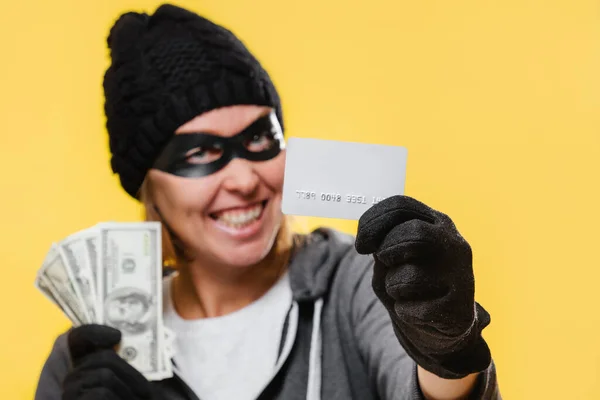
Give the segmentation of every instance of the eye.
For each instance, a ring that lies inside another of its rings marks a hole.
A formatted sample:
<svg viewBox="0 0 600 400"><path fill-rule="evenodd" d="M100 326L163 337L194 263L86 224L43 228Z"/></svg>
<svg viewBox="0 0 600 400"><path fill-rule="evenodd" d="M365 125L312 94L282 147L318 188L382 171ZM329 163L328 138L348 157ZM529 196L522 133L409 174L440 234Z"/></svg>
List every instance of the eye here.
<svg viewBox="0 0 600 400"><path fill-rule="evenodd" d="M221 157L222 153L222 149L215 147L198 147L188 151L185 157L186 161L191 164L207 164L217 160Z"/></svg>
<svg viewBox="0 0 600 400"><path fill-rule="evenodd" d="M259 133L252 136L246 143L246 147L249 151L254 152L260 152L265 151L269 149L273 146L275 142L275 138L271 132L265 131L266 132Z"/></svg>

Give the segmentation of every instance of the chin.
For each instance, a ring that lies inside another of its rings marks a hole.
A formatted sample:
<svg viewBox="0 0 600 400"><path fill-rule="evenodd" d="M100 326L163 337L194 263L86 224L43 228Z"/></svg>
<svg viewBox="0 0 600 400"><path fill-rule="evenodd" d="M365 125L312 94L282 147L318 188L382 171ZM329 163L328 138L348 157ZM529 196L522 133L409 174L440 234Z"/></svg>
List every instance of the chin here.
<svg viewBox="0 0 600 400"><path fill-rule="evenodd" d="M272 238L270 237L261 238L257 240L230 247L228 246L224 248L221 245L220 254L218 256L221 261L225 264L235 268L242 268L254 266L264 259L270 252L274 244L276 234L274 234Z"/></svg>

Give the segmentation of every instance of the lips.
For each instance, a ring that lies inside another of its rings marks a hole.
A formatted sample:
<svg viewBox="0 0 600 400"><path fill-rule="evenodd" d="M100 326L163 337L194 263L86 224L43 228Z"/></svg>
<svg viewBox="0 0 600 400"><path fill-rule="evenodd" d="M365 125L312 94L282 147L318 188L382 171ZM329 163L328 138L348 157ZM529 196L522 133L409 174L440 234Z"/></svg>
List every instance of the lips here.
<svg viewBox="0 0 600 400"><path fill-rule="evenodd" d="M240 229L251 224L255 221L259 219L266 205L267 200L244 207L238 207L216 212L210 214L211 218L212 218L220 223L232 228Z"/></svg>

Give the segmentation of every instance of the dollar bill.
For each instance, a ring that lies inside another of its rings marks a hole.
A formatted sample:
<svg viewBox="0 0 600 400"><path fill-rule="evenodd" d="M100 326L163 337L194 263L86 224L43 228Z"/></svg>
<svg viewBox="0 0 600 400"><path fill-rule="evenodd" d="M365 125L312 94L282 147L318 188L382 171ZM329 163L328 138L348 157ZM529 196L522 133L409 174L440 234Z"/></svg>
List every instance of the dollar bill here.
<svg viewBox="0 0 600 400"><path fill-rule="evenodd" d="M149 380L161 380L173 376L172 358L175 353L175 333L162 324L162 257L160 224L155 222L121 223L110 222L97 225L71 235L52 245L35 279L35 287L62 311L74 326L90 323L97 323L115 327L122 332L122 340L119 347L118 354L137 369Z"/></svg>
<svg viewBox="0 0 600 400"><path fill-rule="evenodd" d="M67 267L62 253L58 245L53 244L41 269L40 274L46 281L55 298L60 298L67 308L76 318L78 323L91 323L90 318L83 306L82 297L77 288L73 283L74 280Z"/></svg>
<svg viewBox="0 0 600 400"><path fill-rule="evenodd" d="M82 324L65 302L53 292L52 283L47 280L43 275L37 275L35 282L35 286L54 304L73 322L74 326Z"/></svg>
<svg viewBox="0 0 600 400"><path fill-rule="evenodd" d="M165 326L163 328L165 335L165 352L168 356L170 358L174 355L175 335L175 333L170 329Z"/></svg>
<svg viewBox="0 0 600 400"><path fill-rule="evenodd" d="M98 225L100 234L99 251L102 268L97 269L98 315L100 321L121 331L122 339L118 354L149 379L159 379L169 373L164 354L164 334L162 316L162 272L160 223L106 223Z"/></svg>
<svg viewBox="0 0 600 400"><path fill-rule="evenodd" d="M94 240L97 235L94 230L88 230L71 235L58 244L66 258L66 267L70 270L70 274L73 278L73 283L81 295L85 309L89 317L90 322L98 322L96 307L96 291L91 258L88 252L88 240ZM94 264L97 260L93 260Z"/></svg>
<svg viewBox="0 0 600 400"><path fill-rule="evenodd" d="M172 376L173 372L172 359L175 355L175 341L176 337L174 332L165 326L163 327L165 335L165 340L163 356L164 368L163 372L160 379L164 379Z"/></svg>
<svg viewBox="0 0 600 400"><path fill-rule="evenodd" d="M99 256L97 249L98 244L98 230L91 228L94 233L90 235L86 235L85 242L91 269L92 277L94 280L94 286L97 287L95 280L97 276L98 272L98 268Z"/></svg>

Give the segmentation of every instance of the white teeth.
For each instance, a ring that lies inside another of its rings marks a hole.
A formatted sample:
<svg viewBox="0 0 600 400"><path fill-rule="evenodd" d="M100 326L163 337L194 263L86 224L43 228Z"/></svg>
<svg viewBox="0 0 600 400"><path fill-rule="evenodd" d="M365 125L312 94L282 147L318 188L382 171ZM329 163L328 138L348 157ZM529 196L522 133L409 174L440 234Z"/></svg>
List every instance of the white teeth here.
<svg viewBox="0 0 600 400"><path fill-rule="evenodd" d="M242 212L236 211L231 212L227 211L219 215L218 215L217 219L228 226L236 228L239 228L252 222L258 218L263 208L262 204L260 204L247 211Z"/></svg>

